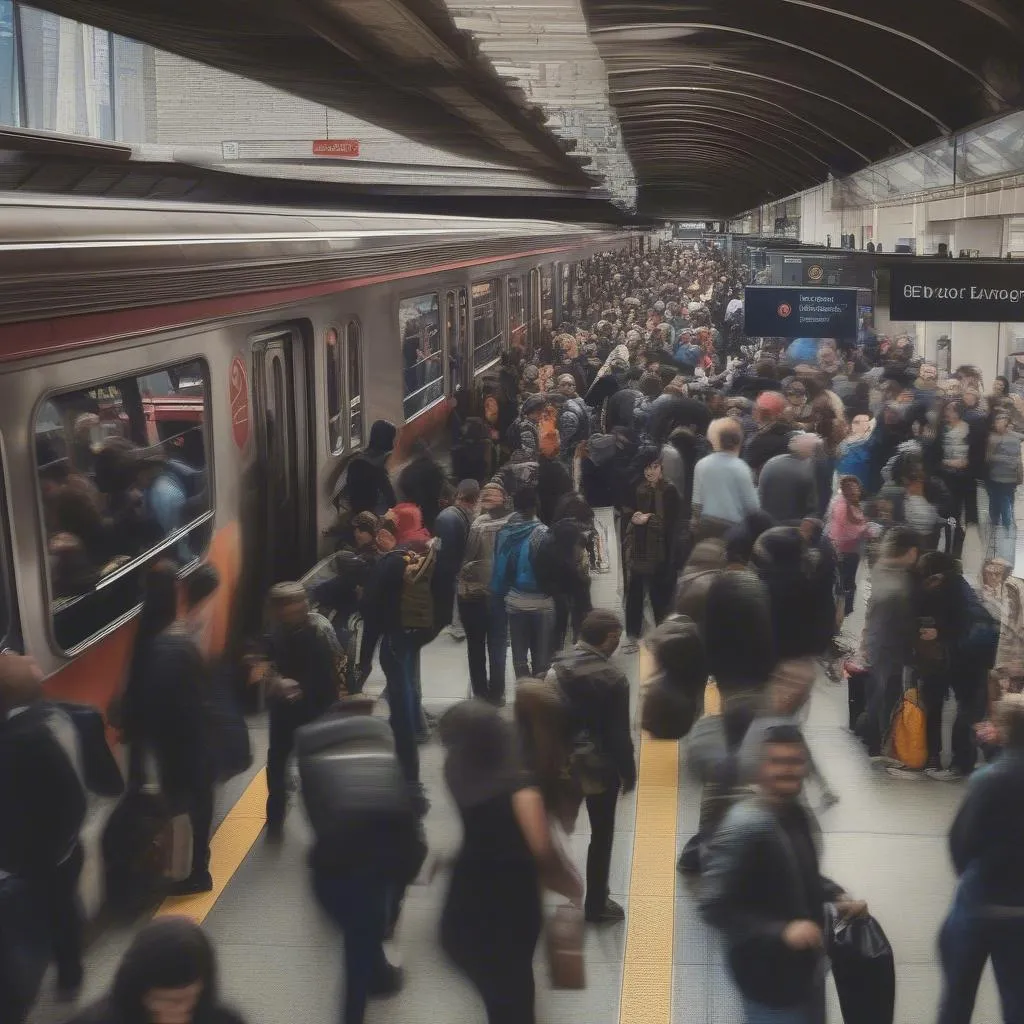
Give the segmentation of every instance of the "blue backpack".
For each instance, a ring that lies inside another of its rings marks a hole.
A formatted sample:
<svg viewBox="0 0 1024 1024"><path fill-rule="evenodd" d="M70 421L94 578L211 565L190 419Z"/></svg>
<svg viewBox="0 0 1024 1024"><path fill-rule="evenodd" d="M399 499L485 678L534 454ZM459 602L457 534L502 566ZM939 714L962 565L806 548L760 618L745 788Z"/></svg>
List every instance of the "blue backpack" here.
<svg viewBox="0 0 1024 1024"><path fill-rule="evenodd" d="M539 590L530 550L533 533L541 525L538 521L523 525L529 525L532 529L524 530L515 536L499 538L499 546L496 550L492 578L492 591L498 596L504 597L512 588L525 593L537 593Z"/></svg>

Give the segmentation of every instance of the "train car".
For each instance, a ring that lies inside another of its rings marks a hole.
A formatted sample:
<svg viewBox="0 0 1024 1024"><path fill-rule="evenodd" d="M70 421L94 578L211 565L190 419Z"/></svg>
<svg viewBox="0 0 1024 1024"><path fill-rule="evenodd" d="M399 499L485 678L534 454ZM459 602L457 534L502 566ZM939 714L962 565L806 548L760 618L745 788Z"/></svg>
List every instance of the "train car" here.
<svg viewBox="0 0 1024 1024"><path fill-rule="evenodd" d="M0 453L4 505L0 631L7 646L22 648L39 659L52 695L105 707L122 682L145 569L161 558L172 557L186 570L203 558L218 566L222 579L207 632L211 653L221 652L257 621L265 588L276 580L296 578L317 559L335 515L329 499L341 468L366 442L370 423L381 417L400 425L399 448L440 429L457 388L471 388L510 347L529 347L585 300L579 263L598 252L643 246L639 235L581 225L177 204L22 197L0 201Z"/></svg>

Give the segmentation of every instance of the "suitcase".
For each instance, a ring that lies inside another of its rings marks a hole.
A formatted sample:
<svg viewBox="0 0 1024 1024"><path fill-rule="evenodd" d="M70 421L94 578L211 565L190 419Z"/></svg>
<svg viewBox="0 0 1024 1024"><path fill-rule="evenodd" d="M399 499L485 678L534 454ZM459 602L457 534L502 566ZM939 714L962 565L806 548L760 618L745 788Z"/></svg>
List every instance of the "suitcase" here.
<svg viewBox="0 0 1024 1024"><path fill-rule="evenodd" d="M557 907L548 923L546 935L547 953L552 988L570 990L584 989L586 985L583 953L584 921L582 909L571 905Z"/></svg>

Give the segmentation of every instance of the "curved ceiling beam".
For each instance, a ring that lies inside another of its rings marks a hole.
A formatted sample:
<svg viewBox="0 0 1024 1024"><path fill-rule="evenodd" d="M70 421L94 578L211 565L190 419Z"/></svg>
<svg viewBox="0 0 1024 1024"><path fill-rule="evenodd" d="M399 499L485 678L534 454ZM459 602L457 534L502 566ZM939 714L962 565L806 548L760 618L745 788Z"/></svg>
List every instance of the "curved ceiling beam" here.
<svg viewBox="0 0 1024 1024"><path fill-rule="evenodd" d="M942 120L911 100L903 96L864 73L840 61L807 47L776 37L739 27L697 22L679 22L638 25L629 25L591 29L592 36L610 33L622 34L633 28L654 29L707 29L735 34L757 39L783 47L793 49L840 68L875 87L916 110L934 123L943 135L952 134L952 129ZM904 143L908 148L912 148L911 143Z"/></svg>
<svg viewBox="0 0 1024 1024"><path fill-rule="evenodd" d="M1004 106L1012 106L1012 102L1004 97L980 75L945 52L917 37L889 25L840 9L822 6L809 0L780 0L782 2L805 8L811 8L827 14L857 22L880 31L893 35L921 48L951 64L973 79L986 91ZM988 16L992 16L972 0L964 0L970 7ZM946 129L944 134L950 134L950 130ZM1007 24L1003 28L1011 28Z"/></svg>
<svg viewBox="0 0 1024 1024"><path fill-rule="evenodd" d="M739 147L723 143L710 144L688 143L682 150L678 147L667 144L661 144L642 147L640 151L652 158L680 161L684 167L687 163L696 164L695 154L702 154L702 158L699 162L702 166L719 165L720 160L708 160L708 156L725 159L725 152L729 153L741 163L754 169L763 176L767 168L774 172L774 176L782 182L788 181L797 185L797 191L806 186L807 177Z"/></svg>
<svg viewBox="0 0 1024 1024"><path fill-rule="evenodd" d="M738 118L756 122L759 127L769 127L775 132L800 141L790 143L800 146L810 152L810 146L821 146L822 151L831 155L816 136L802 135L792 127L769 117L740 110L712 105L671 103L656 106L677 113L709 115L718 118ZM644 116L639 109L635 115L628 115L623 110L617 115L623 126L630 121L654 121L648 116ZM671 123L672 118L658 118L657 123ZM646 110L656 109L655 105L646 108ZM630 128L631 132L638 129Z"/></svg>
<svg viewBox="0 0 1024 1024"><path fill-rule="evenodd" d="M812 163L827 171L831 170L829 163L801 146L794 146L793 142L785 146L776 141L754 136L736 129L729 129L715 122L702 120L698 118L659 120L659 125L631 131L630 139L643 138L649 133L659 136L676 137L677 133L668 125L692 126L700 130L700 138L724 132L729 135L736 135L746 138L756 138L758 145L770 147L791 158L795 156L793 149L795 148L808 159L804 163Z"/></svg>
<svg viewBox="0 0 1024 1024"><path fill-rule="evenodd" d="M869 156L833 134L823 127L795 113L788 107L757 95L737 92L729 90L706 87L674 87L672 91L694 93L707 93L738 98L767 105L782 111L789 117L797 120L806 125L815 132L825 135L840 145L854 153L866 164L870 164L873 160ZM621 120L621 106L616 105ZM912 148L907 144L907 148Z"/></svg>
<svg viewBox="0 0 1024 1024"><path fill-rule="evenodd" d="M658 66L608 71L609 80L614 76L626 74L642 74L666 71L713 71L721 73L749 77L798 91L833 104L853 114L866 120L904 142L898 135L885 125L864 112L832 96L816 91L786 80L755 72L718 64L663 64ZM610 95L633 90L610 88ZM655 87L643 87L649 89Z"/></svg>

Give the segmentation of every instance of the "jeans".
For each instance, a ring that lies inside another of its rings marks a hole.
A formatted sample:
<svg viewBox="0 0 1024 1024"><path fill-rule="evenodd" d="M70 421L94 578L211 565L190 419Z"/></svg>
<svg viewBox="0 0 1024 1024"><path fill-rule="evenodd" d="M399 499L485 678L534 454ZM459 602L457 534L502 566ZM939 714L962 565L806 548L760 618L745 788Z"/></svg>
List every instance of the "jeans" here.
<svg viewBox="0 0 1024 1024"><path fill-rule="evenodd" d="M420 707L417 692L417 670L420 648L409 636L410 631L398 629L385 632L381 640L380 659L386 682L385 691L389 707L389 719L395 742L396 753L405 778L410 783L419 783L419 760L416 733L419 726Z"/></svg>
<svg viewBox="0 0 1024 1024"><path fill-rule="evenodd" d="M778 1007L763 1005L742 997L746 1024L826 1024L825 972L823 962L820 971L806 1000L800 1005L789 1007Z"/></svg>
<svg viewBox="0 0 1024 1024"><path fill-rule="evenodd" d="M287 801L286 769L294 744L295 730L309 721L308 714L301 704L276 701L271 705L269 716L269 743L266 768L268 795L266 807L266 817L269 825L278 826L284 819Z"/></svg>
<svg viewBox="0 0 1024 1024"><path fill-rule="evenodd" d="M459 613L466 633L467 653L471 685L474 696L498 702L504 699L508 638L508 622L503 599L487 597L476 599L459 599ZM488 659L490 668L490 674L488 682Z"/></svg>
<svg viewBox="0 0 1024 1024"><path fill-rule="evenodd" d="M1024 1020L1024 974L1019 967L1024 960L1024 917L997 917L985 915L973 895L977 884L976 869L971 865L958 884L951 907L939 935L939 946L944 982L937 1024L970 1024L978 987L986 961L990 957L1002 1005L1003 1019L1008 1024L1022 1024Z"/></svg>
<svg viewBox="0 0 1024 1024"><path fill-rule="evenodd" d="M362 1024L368 997L375 975L388 967L382 946L387 926L389 891L384 883L361 876L334 876L314 871L313 884L315 895L322 908L343 933L345 974L342 1024Z"/></svg>
<svg viewBox="0 0 1024 1024"><path fill-rule="evenodd" d="M893 713L902 697L903 687L902 669L885 678L874 672L869 676L865 726L862 737L868 748L869 756L876 756L882 754L883 742L888 734Z"/></svg>
<svg viewBox="0 0 1024 1024"><path fill-rule="evenodd" d="M588 850L586 872L586 897L585 910L589 913L597 913L603 908L609 896L609 879L618 791L617 782L603 793L586 796L586 806L591 828L591 836Z"/></svg>
<svg viewBox="0 0 1024 1024"><path fill-rule="evenodd" d="M675 582L675 577L670 567L666 570L649 576L631 572L628 577L625 606L626 635L633 638L639 638L642 631L645 593L649 591L652 608L656 624L660 624L669 611Z"/></svg>
<svg viewBox="0 0 1024 1024"><path fill-rule="evenodd" d="M842 590L845 598L845 615L849 615L854 611L856 587L856 579L861 555L857 551L848 553L839 553L839 571Z"/></svg>
<svg viewBox="0 0 1024 1024"><path fill-rule="evenodd" d="M546 607L534 610L508 609L508 626L511 643L514 671L517 679L531 677L543 679L551 665L555 614L552 602Z"/></svg>
<svg viewBox="0 0 1024 1024"><path fill-rule="evenodd" d="M1015 494L1017 485L1013 483L1003 483L989 480L986 484L989 506L989 516L992 527L1003 526L1008 532L1014 525L1014 506Z"/></svg>

